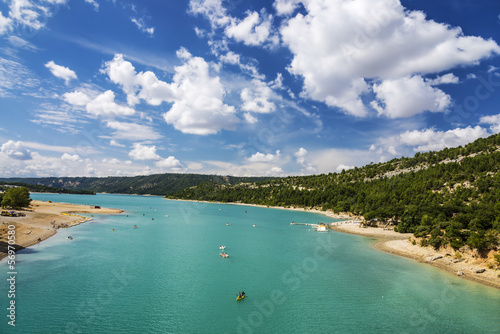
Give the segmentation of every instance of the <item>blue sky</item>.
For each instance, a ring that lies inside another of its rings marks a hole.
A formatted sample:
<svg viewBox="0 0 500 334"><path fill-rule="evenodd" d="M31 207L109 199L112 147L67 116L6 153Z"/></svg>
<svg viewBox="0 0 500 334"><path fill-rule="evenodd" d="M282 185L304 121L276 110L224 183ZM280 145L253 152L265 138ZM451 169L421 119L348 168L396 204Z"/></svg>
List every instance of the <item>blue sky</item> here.
<svg viewBox="0 0 500 334"><path fill-rule="evenodd" d="M0 5L0 177L141 175L167 172L275 176L327 173L426 151L458 146L500 132L500 3L496 1L303 0L248 1L236 0L144 1L96 0L4 0Z"/></svg>

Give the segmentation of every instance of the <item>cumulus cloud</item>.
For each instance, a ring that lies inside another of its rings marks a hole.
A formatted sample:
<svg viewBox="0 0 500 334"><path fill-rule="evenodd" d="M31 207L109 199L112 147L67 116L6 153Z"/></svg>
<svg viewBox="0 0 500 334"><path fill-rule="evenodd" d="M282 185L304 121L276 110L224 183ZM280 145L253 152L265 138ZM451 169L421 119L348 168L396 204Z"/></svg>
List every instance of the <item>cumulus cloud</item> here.
<svg viewBox="0 0 500 334"><path fill-rule="evenodd" d="M162 168L178 168L182 167L180 161L173 156L169 156L169 157L160 160L155 163L156 166Z"/></svg>
<svg viewBox="0 0 500 334"><path fill-rule="evenodd" d="M126 106L118 105L115 101L115 93L109 90L101 94L91 101L86 104L86 109L89 114L97 116L111 117L118 116L122 116L133 115L135 112L135 110L131 108Z"/></svg>
<svg viewBox="0 0 500 334"><path fill-rule="evenodd" d="M372 101L372 106L378 111L379 115L384 115L390 118L395 118L410 117L423 111L440 112L445 111L451 102L451 97L440 90L431 86L430 84L425 82L421 76L413 76L404 78L392 80L384 80L382 83L373 85L373 90L379 102ZM381 107L379 103L381 101L385 107Z"/></svg>
<svg viewBox="0 0 500 334"><path fill-rule="evenodd" d="M62 160L70 161L72 162L76 162L81 160L80 156L77 154L72 155L68 153L64 153L61 157Z"/></svg>
<svg viewBox="0 0 500 334"><path fill-rule="evenodd" d="M480 118L480 123L486 124L490 124L490 130L495 134L500 133L500 114L495 115L485 116L484 116Z"/></svg>
<svg viewBox="0 0 500 334"><path fill-rule="evenodd" d="M156 152L156 146L152 145L151 146L145 145L143 145L139 143L134 143L133 145L133 149L129 152L129 156L134 160L160 160L161 158Z"/></svg>
<svg viewBox="0 0 500 334"><path fill-rule="evenodd" d="M446 131L438 131L431 129L407 131L399 135L399 142L412 147L414 151L435 151L443 149L447 147L455 147L467 144L479 138L488 136L489 134L487 130L479 126L473 127L469 126L465 128L458 128Z"/></svg>
<svg viewBox="0 0 500 334"><path fill-rule="evenodd" d="M91 100L86 94L80 91L73 91L75 92L66 93L62 95L63 100L72 105L79 106L86 106Z"/></svg>
<svg viewBox="0 0 500 334"><path fill-rule="evenodd" d="M316 173L317 171L313 164L306 161L306 157L308 156L308 152L305 148L301 147L298 151L294 153L296 160L297 164L298 164L303 167L302 171L303 173L310 174Z"/></svg>
<svg viewBox="0 0 500 334"><path fill-rule="evenodd" d="M275 154L276 155L270 154L264 154L260 152L258 152L254 154L250 157L247 160L251 162L272 162L277 161L280 157L280 150L277 150Z"/></svg>
<svg viewBox="0 0 500 334"><path fill-rule="evenodd" d="M66 84L68 84L70 80L74 79L78 79L76 73L67 67L61 66L54 63L54 61L49 61L49 62L45 64L45 65L55 77L65 80Z"/></svg>
<svg viewBox="0 0 500 334"><path fill-rule="evenodd" d="M432 85L451 84L455 84L459 83L459 78L452 73L450 73L440 76L436 77L438 78L426 80L428 82Z"/></svg>
<svg viewBox="0 0 500 334"><path fill-rule="evenodd" d="M232 130L239 121L237 117L235 108L224 103L223 99L226 92L218 76L212 76L210 72L210 65L202 57L194 57L186 49L182 48L177 53L178 57L184 61L182 65L175 67L175 74L171 83L159 80L153 72L144 72L136 73L135 69L131 63L125 60L122 55L116 55L112 61L106 63L104 70L113 82L120 85L126 94L129 104L134 104L142 100L152 105L159 105L164 102L172 103L171 107L164 115L165 121L181 132L186 133L202 135L214 134L223 129Z"/></svg>
<svg viewBox="0 0 500 334"><path fill-rule="evenodd" d="M242 110L260 113L269 113L275 111L275 104L271 101L270 101L273 95L273 91L263 82L259 80L255 79L252 82L253 86L249 88L244 88L241 92L240 96L243 103L241 107Z"/></svg>
<svg viewBox="0 0 500 334"><path fill-rule="evenodd" d="M368 115L369 110L363 101L369 98L369 93L372 87L384 88L393 83L414 84L426 75L443 72L458 66L475 65L482 59L500 53L500 48L495 41L473 36L465 36L460 28L456 28L427 19L423 12L406 10L399 1L391 0L374 1L370 0L334 0L328 1L316 0L284 1L274 2L279 14L292 14L299 3L303 4L304 10L285 20L281 27L281 36L284 43L294 55L288 69L290 73L302 77L304 82L302 96L325 103L330 106L339 108L346 113L362 117ZM410 114L420 113L430 107L436 111L442 111L446 102L444 94L437 91L430 92L424 85L419 89L418 94L425 90L428 101L421 102L419 108L407 109L404 113L392 112L387 108L383 109L390 115L406 117ZM418 95L413 93L412 100L416 100ZM412 92L406 92L406 97L410 96Z"/></svg>
<svg viewBox="0 0 500 334"><path fill-rule="evenodd" d="M276 46L279 42L279 38L274 34L272 32L272 15L267 14L264 10L259 14L258 12L247 12L247 16L241 20L232 17L231 24L225 28L225 33L227 36L245 44L252 46L261 45L265 43L272 46Z"/></svg>
<svg viewBox="0 0 500 334"><path fill-rule="evenodd" d="M32 158L32 154L29 150L25 148L22 142L20 141L15 142L11 140L9 140L1 146L0 151L2 153L6 155L11 158L18 160L31 160Z"/></svg>

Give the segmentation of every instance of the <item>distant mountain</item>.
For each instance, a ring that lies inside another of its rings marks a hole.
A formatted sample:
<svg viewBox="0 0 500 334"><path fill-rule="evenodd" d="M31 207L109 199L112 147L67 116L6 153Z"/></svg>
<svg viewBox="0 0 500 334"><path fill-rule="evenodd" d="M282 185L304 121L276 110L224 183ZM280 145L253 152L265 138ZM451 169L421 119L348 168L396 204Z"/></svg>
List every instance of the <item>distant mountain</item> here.
<svg viewBox="0 0 500 334"><path fill-rule="evenodd" d="M252 182L269 180L269 177L239 177L212 175L184 174L157 174L153 175L129 177L55 177L33 178L0 178L0 181L9 182L20 182L28 184L65 189L76 191L83 191L130 194L170 195L185 189L203 183L209 183L225 185L231 185L243 182Z"/></svg>
<svg viewBox="0 0 500 334"><path fill-rule="evenodd" d="M498 236L500 232L500 133L484 139L479 139L465 147L447 148L438 152L417 153L414 157L395 159L385 163L373 164L336 173L307 176L294 176L259 182L250 182L232 185L211 183L205 183L181 191L169 197L183 199L249 203L273 206L292 206L313 208L330 209L336 212L348 212L363 216L367 220L375 219L382 221L395 220L399 232L413 232L417 237L421 237L435 247L448 243L456 249L467 243L471 248L482 249L494 248L498 242Z"/></svg>

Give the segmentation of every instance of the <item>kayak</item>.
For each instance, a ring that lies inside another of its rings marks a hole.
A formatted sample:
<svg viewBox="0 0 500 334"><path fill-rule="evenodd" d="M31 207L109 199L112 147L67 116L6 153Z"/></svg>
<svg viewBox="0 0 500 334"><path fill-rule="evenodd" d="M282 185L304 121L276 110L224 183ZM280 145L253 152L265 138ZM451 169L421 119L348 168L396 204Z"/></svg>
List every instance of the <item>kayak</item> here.
<svg viewBox="0 0 500 334"><path fill-rule="evenodd" d="M246 295L244 295L240 297L238 296L236 299L236 301L238 301L246 297Z"/></svg>

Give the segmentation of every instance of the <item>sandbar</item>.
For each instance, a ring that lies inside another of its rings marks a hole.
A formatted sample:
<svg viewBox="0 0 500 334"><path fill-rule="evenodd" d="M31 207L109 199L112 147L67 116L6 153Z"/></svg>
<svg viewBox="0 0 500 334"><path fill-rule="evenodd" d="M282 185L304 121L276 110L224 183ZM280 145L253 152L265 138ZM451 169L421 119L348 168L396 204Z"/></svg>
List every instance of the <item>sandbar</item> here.
<svg viewBox="0 0 500 334"><path fill-rule="evenodd" d="M21 249L26 248L44 240L55 234L59 228L64 228L73 226L90 220L92 219L77 215L78 213L89 214L117 214L124 211L120 209L104 208L95 208L95 206L63 203L49 202L33 200L30 206L27 210L17 211L26 213L26 217L12 217L0 216L0 260L7 256L8 250L8 236L9 226L14 226L15 234L15 248L16 252Z"/></svg>

